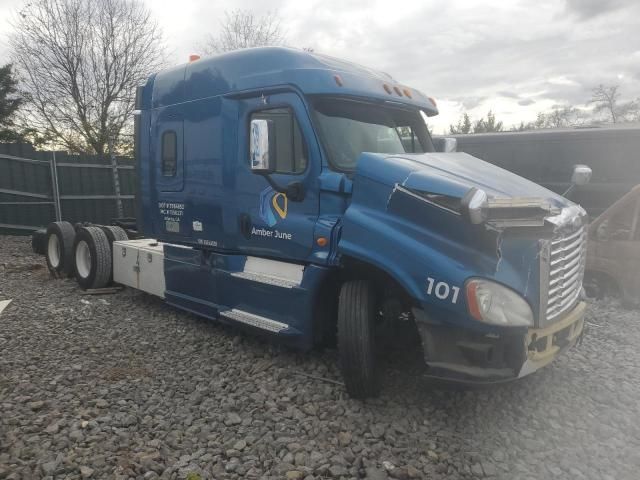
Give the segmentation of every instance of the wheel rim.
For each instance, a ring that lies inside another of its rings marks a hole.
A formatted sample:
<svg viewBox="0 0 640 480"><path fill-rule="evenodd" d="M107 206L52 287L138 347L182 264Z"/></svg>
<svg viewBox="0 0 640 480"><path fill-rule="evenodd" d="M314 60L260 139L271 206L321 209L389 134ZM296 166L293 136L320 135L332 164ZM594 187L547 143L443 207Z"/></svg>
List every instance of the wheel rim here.
<svg viewBox="0 0 640 480"><path fill-rule="evenodd" d="M57 268L60 264L60 260L61 256L60 251L60 243L57 234L53 234L49 236L48 245L47 256L48 254L49 261L52 267Z"/></svg>
<svg viewBox="0 0 640 480"><path fill-rule="evenodd" d="M87 278L89 275L91 267L91 255L87 241L81 240L77 245L75 254L76 266L78 274L83 278Z"/></svg>

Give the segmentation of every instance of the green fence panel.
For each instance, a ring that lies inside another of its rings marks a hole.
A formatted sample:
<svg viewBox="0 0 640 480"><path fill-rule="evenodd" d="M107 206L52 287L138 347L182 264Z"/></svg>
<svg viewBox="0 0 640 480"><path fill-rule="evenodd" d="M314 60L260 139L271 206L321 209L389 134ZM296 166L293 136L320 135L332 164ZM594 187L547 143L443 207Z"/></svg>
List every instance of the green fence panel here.
<svg viewBox="0 0 640 480"><path fill-rule="evenodd" d="M35 150L31 145L19 144L0 144L0 233L28 232L56 220L56 214L52 176L52 161L54 157L57 168L58 189L62 219L72 222L88 222L100 224L107 224L118 217L118 213L110 158L93 155L74 155L61 151L47 151ZM135 160L127 157L117 157L118 171L121 196L135 196ZM135 212L134 199L122 197L123 213L125 217L133 217Z"/></svg>

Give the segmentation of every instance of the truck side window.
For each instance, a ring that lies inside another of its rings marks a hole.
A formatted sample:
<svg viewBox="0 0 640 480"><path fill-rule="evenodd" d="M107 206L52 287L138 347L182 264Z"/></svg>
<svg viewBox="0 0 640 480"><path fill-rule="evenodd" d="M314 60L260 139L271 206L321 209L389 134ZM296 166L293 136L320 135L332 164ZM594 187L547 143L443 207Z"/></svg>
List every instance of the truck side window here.
<svg viewBox="0 0 640 480"><path fill-rule="evenodd" d="M165 131L162 136L161 149L162 171L162 175L166 177L175 176L177 171L177 136L175 131Z"/></svg>
<svg viewBox="0 0 640 480"><path fill-rule="evenodd" d="M399 126L395 128L400 138L406 153L424 153L424 150L412 125L407 126Z"/></svg>
<svg viewBox="0 0 640 480"><path fill-rule="evenodd" d="M251 116L251 120L256 119L265 119L273 121L275 127L276 145L276 162L275 173L296 174L301 173L306 170L308 156L305 142L298 123L292 111L287 108L275 108L254 112Z"/></svg>

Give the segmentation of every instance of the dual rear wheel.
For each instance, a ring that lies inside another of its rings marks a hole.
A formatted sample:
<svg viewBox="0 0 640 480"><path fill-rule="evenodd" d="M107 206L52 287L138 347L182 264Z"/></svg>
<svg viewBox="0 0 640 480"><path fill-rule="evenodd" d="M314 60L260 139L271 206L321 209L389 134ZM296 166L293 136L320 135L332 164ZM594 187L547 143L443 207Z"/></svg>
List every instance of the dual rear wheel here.
<svg viewBox="0 0 640 480"><path fill-rule="evenodd" d="M54 222L49 225L47 229L46 244L46 255L47 265L51 273L56 277L69 276L73 274L73 250L75 231L72 225L68 222L60 221L62 222Z"/></svg>
<svg viewBox="0 0 640 480"><path fill-rule="evenodd" d="M92 289L106 287L110 282L112 278L112 258L111 247L108 239L103 230L98 227L89 226L80 228L77 233L75 238L74 249L75 270L74 271L75 277L79 285L84 289Z"/></svg>
<svg viewBox="0 0 640 480"><path fill-rule="evenodd" d="M115 240L128 240L126 232L122 228L115 226L85 226L79 225L75 227L68 222L61 221L50 224L47 229L46 244L46 256L48 269L57 277L68 276L74 276L82 289L92 289L106 287L112 282L112 245Z"/></svg>

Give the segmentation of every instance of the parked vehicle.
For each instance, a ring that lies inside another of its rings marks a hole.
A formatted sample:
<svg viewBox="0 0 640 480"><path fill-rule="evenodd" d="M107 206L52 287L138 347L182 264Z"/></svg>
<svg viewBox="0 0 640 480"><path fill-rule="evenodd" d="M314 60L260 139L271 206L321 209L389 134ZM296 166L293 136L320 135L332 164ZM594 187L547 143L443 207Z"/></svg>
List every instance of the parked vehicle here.
<svg viewBox="0 0 640 480"><path fill-rule="evenodd" d="M602 297L609 294L621 296L623 302L629 306L638 307L640 303L640 185L637 185L629 192L592 222L589 229L588 251L586 269L586 280L587 292L594 297Z"/></svg>
<svg viewBox="0 0 640 480"><path fill-rule="evenodd" d="M619 199L635 185L640 183L640 124L635 123L556 129L547 129L519 132L504 132L453 136L458 140L458 149L508 170L561 194L566 191L574 164L585 164L593 170L593 176L589 184L575 189L569 198L582 206L593 219Z"/></svg>
<svg viewBox="0 0 640 480"><path fill-rule="evenodd" d="M138 228L148 239L114 241L109 250L102 229L82 226L74 241L75 274L83 287L96 288L106 283L105 265L113 263L113 281L158 295L177 308L262 332L303 350L336 337L347 392L362 399L379 391L380 368L376 356L382 340L407 323L413 324L431 374L466 382L497 382L525 376L551 361L560 351L574 344L582 333L585 308L581 295L586 249L586 214L581 207L538 185L464 153L455 153L455 139L431 139L425 121L438 113L435 102L418 91L397 83L388 75L329 57L286 48L261 48L244 50L200 60L155 74L138 91L135 130L138 188ZM576 169L573 182L583 184L588 178L588 169ZM61 237L53 241L63 251L69 240Z"/></svg>

